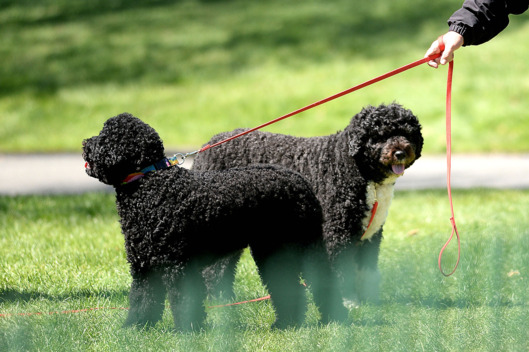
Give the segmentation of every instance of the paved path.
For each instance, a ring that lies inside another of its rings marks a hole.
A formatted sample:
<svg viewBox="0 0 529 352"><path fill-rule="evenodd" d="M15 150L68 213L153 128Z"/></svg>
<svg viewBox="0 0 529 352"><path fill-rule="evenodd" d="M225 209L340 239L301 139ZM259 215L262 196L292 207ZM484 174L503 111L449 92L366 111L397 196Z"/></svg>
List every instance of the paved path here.
<svg viewBox="0 0 529 352"><path fill-rule="evenodd" d="M101 183L85 174L84 163L80 154L60 154L24 155L0 154L0 195L49 194L71 194L98 191L112 191L112 188ZM514 155L508 154L494 154L490 155L454 155L452 159L452 189L479 187L520 189L529 187L529 154ZM422 156L397 182L396 190L446 188L446 156ZM192 162L188 160L184 166L189 168Z"/></svg>

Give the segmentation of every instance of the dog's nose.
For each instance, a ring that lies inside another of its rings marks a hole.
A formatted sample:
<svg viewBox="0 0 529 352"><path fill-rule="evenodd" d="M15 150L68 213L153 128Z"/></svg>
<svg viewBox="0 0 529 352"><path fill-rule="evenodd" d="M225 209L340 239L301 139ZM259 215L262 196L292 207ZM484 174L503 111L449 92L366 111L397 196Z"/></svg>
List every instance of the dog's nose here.
<svg viewBox="0 0 529 352"><path fill-rule="evenodd" d="M405 159L406 155L407 154L403 151L401 151L399 150L394 153L395 158L400 161L401 160Z"/></svg>

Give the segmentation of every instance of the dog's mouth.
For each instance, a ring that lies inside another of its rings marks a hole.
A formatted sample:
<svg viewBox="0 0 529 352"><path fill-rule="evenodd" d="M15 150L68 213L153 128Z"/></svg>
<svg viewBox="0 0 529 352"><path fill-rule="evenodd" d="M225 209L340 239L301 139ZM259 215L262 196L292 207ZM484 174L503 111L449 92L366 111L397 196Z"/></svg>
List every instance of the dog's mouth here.
<svg viewBox="0 0 529 352"><path fill-rule="evenodd" d="M84 167L85 167L85 171L88 176L94 177L93 171L94 171L89 162L87 161L86 160Z"/></svg>
<svg viewBox="0 0 529 352"><path fill-rule="evenodd" d="M90 147L88 144L88 140L84 140L82 144L83 149L83 153L82 155L84 162L85 160L84 168L85 166L85 171L88 175L93 177L93 170L90 164L88 153L90 149Z"/></svg>
<svg viewBox="0 0 529 352"><path fill-rule="evenodd" d="M397 175L401 175L404 174L404 173L406 166L405 164L392 164L391 167L392 172Z"/></svg>

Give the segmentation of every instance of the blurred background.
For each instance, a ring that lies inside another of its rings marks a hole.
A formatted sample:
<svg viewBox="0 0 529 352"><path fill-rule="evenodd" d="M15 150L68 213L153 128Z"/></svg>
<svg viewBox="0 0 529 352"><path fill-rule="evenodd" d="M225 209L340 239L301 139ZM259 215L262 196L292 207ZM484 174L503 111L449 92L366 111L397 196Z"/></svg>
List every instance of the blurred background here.
<svg viewBox="0 0 529 352"><path fill-rule="evenodd" d="M80 152L82 140L98 133L106 119L126 111L138 116L158 130L168 149L195 149L216 133L240 127L253 127L423 57L432 41L447 30L446 19L462 4L461 0L374 0L368 1L328 0L201 0L166 1L162 0L0 0L0 153ZM511 24L499 37L479 47L469 47L458 51L455 62L453 108L453 140L455 153L529 152L529 66L526 59L529 22L526 15L511 16ZM424 65L277 124L267 130L303 136L330 134L342 129L363 106L397 101L416 113L424 127L425 153L441 153L445 151L444 114L446 67L435 70Z"/></svg>

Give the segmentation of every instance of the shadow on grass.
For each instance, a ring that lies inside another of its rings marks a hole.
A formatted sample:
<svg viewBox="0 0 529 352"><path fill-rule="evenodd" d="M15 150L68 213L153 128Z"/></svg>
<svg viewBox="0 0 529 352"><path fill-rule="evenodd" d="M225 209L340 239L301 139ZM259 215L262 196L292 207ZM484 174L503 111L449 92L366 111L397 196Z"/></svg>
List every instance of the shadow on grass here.
<svg viewBox="0 0 529 352"><path fill-rule="evenodd" d="M117 11L121 11L126 9L151 8L161 6L165 6L175 2L170 0L134 0L130 1L124 0L93 0L88 2L82 1L46 0L40 0L37 5L34 1L28 0L0 0L0 9L7 10L13 7L28 8L41 7L44 13L35 18L31 16L25 17L17 17L9 18L4 21L6 24L24 26L39 26L45 24L56 24L68 21L88 20L96 16L100 16Z"/></svg>
<svg viewBox="0 0 529 352"><path fill-rule="evenodd" d="M510 300L496 298L498 299L490 299L486 301L481 301L477 299L473 299L472 297L455 299L449 298L427 297L422 299L402 298L389 301L387 304L391 304L395 303L404 306L412 306L430 308L441 310L452 309L466 309L480 307L489 307L493 308L498 307L508 308L513 307L522 307L527 305L521 302L516 303Z"/></svg>
<svg viewBox="0 0 529 352"><path fill-rule="evenodd" d="M53 302L69 300L83 300L96 298L117 300L128 300L129 289L118 291L100 291L96 292L88 290L73 291L72 293L56 295L33 291L23 292L13 289L7 289L0 291L0 304L23 303L27 303L33 301L47 300Z"/></svg>
<svg viewBox="0 0 529 352"><path fill-rule="evenodd" d="M6 37L18 44L5 53L0 75L0 95L6 95L26 89L41 94L52 94L62 87L105 83L148 82L177 84L194 75L213 77L217 76L228 77L246 68L257 67L275 59L280 65L296 67L304 63L314 64L338 58L347 60L356 57L376 58L405 52L421 43L422 30L426 24L439 22L451 7L449 1L414 0L413 7L405 0L384 3L356 2L341 0L331 4L321 1L288 3L270 0L265 6L259 2L237 1L204 1L197 3L174 2L167 0L150 1L100 0L88 2L44 1L38 4L28 1L0 0L0 7L18 15L0 17ZM48 37L41 37L44 28Z"/></svg>

